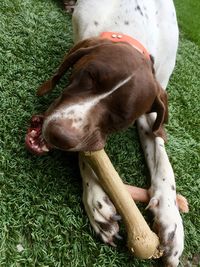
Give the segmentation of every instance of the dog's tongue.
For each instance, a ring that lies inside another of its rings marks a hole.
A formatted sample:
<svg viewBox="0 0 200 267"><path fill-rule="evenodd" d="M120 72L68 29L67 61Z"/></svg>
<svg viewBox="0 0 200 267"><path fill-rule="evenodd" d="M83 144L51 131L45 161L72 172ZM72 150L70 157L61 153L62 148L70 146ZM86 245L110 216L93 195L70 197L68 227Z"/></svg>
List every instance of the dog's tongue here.
<svg viewBox="0 0 200 267"><path fill-rule="evenodd" d="M25 143L26 147L30 152L34 154L41 155L48 152L50 148L50 147L43 138L42 135L42 127L44 119L44 116L42 115L34 115L31 119L30 126L27 131L27 133L25 139Z"/></svg>

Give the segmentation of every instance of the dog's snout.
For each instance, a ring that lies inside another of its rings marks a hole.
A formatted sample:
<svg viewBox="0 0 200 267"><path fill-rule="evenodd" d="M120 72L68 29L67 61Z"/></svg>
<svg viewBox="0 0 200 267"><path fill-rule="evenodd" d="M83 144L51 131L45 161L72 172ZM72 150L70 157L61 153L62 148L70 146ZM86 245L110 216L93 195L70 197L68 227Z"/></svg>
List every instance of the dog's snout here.
<svg viewBox="0 0 200 267"><path fill-rule="evenodd" d="M62 125L56 124L51 124L53 125L49 125L49 126L45 131L44 136L45 140L56 148L67 150L69 150L75 148L78 144L78 139L76 135L76 133L72 128L65 129Z"/></svg>

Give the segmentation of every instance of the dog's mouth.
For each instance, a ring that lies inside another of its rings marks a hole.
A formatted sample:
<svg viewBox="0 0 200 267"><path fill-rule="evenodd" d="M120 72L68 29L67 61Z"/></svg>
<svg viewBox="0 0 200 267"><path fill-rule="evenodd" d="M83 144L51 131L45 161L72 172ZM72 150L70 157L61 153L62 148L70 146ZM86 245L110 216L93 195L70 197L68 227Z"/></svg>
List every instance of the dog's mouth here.
<svg viewBox="0 0 200 267"><path fill-rule="evenodd" d="M44 119L44 116L42 115L34 115L31 119L30 123L30 127L28 128L27 133L25 139L25 143L27 148L30 152L34 154L41 155L48 152L49 151L51 147L47 143L42 136L42 127Z"/></svg>
<svg viewBox="0 0 200 267"><path fill-rule="evenodd" d="M69 140L70 142L69 136L64 136L64 138L63 143L62 140L63 136L58 134L63 132L62 131L58 130L54 132L55 136L55 139L51 132L50 131L52 140L51 139L47 142L43 136L43 132L42 130L45 118L45 116L43 115L33 115L30 121L30 126L27 131L25 138L25 144L27 149L32 153L38 155L42 155L46 153L51 149L55 148L66 151L71 151L75 152L80 151L96 151L102 149L105 145L105 138L102 139L102 136L101 136L99 131L95 132L91 135L84 137L86 138L81 141L83 142L78 142L78 144L73 146L69 146ZM54 142L59 140L62 144L61 145Z"/></svg>

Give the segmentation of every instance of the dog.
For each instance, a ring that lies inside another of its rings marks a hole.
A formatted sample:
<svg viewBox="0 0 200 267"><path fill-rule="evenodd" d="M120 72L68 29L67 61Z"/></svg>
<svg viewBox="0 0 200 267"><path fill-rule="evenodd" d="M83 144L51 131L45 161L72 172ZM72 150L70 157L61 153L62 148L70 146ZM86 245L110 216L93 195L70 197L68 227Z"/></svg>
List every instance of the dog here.
<svg viewBox="0 0 200 267"><path fill-rule="evenodd" d="M182 221L176 202L176 188L174 174L165 149L166 136L164 126L168 119L168 108L166 88L175 65L179 34L178 29L175 8L172 0L120 0L100 0L79 0L76 4L72 19L75 45L65 57L55 74L38 89L38 95L43 95L51 91L62 76L69 68L73 67L72 74L69 85L63 92L52 104L43 115L33 117L31 127L26 138L26 143L30 150L38 154L42 154L51 148L55 148L67 151L93 151L101 149L105 146L107 136L111 133L125 129L136 121L142 146L151 177L151 186L149 192L151 198L148 205L155 217L155 223L164 253L165 266L177 267L184 247L184 233ZM80 169L83 180L83 202L90 221L95 231L105 243L114 245L114 237L119 238L118 216L115 207L101 187L95 174L86 162L80 162Z"/></svg>

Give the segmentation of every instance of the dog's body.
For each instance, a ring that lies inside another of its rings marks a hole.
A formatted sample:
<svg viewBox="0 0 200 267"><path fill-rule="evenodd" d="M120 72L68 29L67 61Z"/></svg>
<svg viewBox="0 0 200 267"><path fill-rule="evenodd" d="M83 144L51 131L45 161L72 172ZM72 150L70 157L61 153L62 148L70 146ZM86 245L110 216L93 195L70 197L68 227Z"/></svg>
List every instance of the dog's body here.
<svg viewBox="0 0 200 267"><path fill-rule="evenodd" d="M154 58L155 61L154 66L157 79L163 88L166 88L170 76L174 67L178 43L178 29L177 25L176 14L172 0L163 1L161 0L148 1L142 0L139 1L135 0L109 0L111 1L104 0L100 1L90 0L85 0L83 1L76 1L78 2L73 14L73 25L74 39L75 43L88 38L99 36L101 32L120 32L128 35L140 41Z"/></svg>
<svg viewBox="0 0 200 267"><path fill-rule="evenodd" d="M174 69L178 44L178 29L174 5L171 0L153 0L149 1L139 0L109 0L111 1L103 0L99 1L95 0L79 0L73 14L74 41L77 42L91 37L98 36L103 32L118 32L129 35L140 41L154 58L154 65L155 75L161 86L166 89L171 74ZM149 205L155 213L155 219L159 225L159 234L165 250L166 261L169 266L177 266L183 249L183 233L182 222L176 205L174 205L175 191L175 186L174 175L165 150L163 139L159 137L154 138L145 134L151 131L152 125L155 119L155 114L142 115L138 120L138 130L148 165L150 170L152 182L150 193L152 198ZM104 241L110 243L118 230L118 226L115 221L111 226L110 219L116 210L106 205L105 200L105 194L96 182L94 173L88 167L81 171L83 179L84 190L83 201L92 225L97 233L100 233ZM103 206L103 211L99 207Z"/></svg>
<svg viewBox="0 0 200 267"><path fill-rule="evenodd" d="M175 64L176 55L178 44L178 30L174 6L172 0L120 0L79 0L73 14L74 39L76 44L53 77L39 88L40 96L52 89L63 74L73 64L74 69L70 85L45 113L44 118L39 118L39 124L43 119L42 134L45 141L53 147L65 150L77 151L84 150L97 150L104 147L107 134L126 128L136 120L142 145L151 176L150 200L149 207L154 213L158 232L164 251L165 259L168 266L176 267L183 250L183 227L176 201L176 194L174 174L164 147L164 138L163 123L167 121L167 102L165 90ZM114 237L118 236L118 228L116 210L99 184L97 178L88 165L80 161L80 167L83 180L83 200L87 214L94 229L106 243L113 244ZM101 32L114 32L130 36L140 41L154 59L154 63L139 52L128 43L114 43L110 40L99 38ZM38 142L34 136L38 137L37 133L32 131L27 139L28 144L34 152L41 153L44 149L44 142Z"/></svg>

